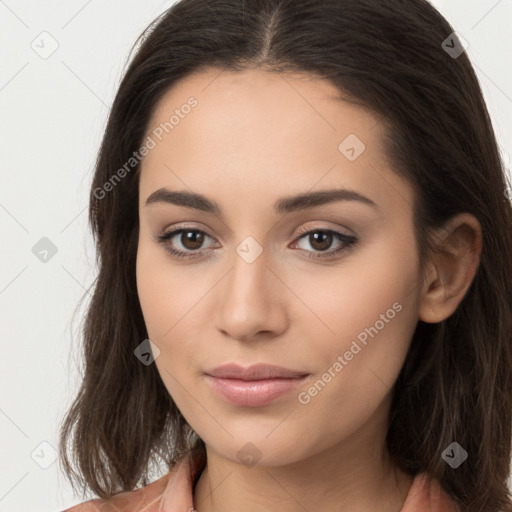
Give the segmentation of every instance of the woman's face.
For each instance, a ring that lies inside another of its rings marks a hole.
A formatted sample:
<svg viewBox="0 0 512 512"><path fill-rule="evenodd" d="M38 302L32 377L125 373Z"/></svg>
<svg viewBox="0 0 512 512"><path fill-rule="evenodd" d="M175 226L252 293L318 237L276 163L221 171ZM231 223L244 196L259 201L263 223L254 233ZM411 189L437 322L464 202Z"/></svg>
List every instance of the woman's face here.
<svg viewBox="0 0 512 512"><path fill-rule="evenodd" d="M144 141L148 149L141 168L139 207L140 229L137 262L137 287L149 337L159 350L155 362L164 384L188 423L215 452L234 461L259 458L261 464L279 465L300 460L352 439L382 440L386 432L391 390L403 363L418 319L420 289L418 259L412 221L413 189L389 168L379 144L383 132L378 119L359 107L334 99L337 91L330 83L304 75L279 75L254 70L235 73L213 70L187 77L166 93L153 115ZM263 402L243 389L234 402L218 392L205 372L229 362L246 367L258 363L277 365L308 375L291 382L287 391ZM184 230L159 243L157 237L177 229ZM167 252L174 249L187 258L181 259ZM311 201L299 198L311 194ZM338 196L328 194L342 189Z"/></svg>

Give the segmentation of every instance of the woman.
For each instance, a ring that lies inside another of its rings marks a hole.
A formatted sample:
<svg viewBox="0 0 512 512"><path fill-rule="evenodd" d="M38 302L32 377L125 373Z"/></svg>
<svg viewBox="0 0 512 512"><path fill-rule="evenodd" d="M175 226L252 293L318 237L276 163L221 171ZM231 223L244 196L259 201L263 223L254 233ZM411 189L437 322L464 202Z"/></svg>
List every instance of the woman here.
<svg viewBox="0 0 512 512"><path fill-rule="evenodd" d="M284 0L219 1L180 0L149 28L121 84L110 114L91 189L90 218L98 248L99 274L84 330L84 381L61 429L61 460L69 477L100 496L68 511L127 510L147 511L376 510L383 512L512 511L507 489L511 445L512 220L505 177L492 127L478 83L461 41L446 20L426 0ZM162 460L169 472L148 485L149 470Z"/></svg>

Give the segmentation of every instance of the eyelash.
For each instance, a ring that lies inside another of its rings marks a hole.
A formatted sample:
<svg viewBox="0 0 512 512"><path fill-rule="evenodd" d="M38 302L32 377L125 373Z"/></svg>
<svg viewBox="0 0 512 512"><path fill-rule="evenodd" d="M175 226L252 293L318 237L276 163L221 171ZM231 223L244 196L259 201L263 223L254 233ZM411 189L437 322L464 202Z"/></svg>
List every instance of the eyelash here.
<svg viewBox="0 0 512 512"><path fill-rule="evenodd" d="M314 259L331 258L340 255L354 246L359 241L356 237L346 235L342 233L328 229L315 228L307 230L299 230L299 235L298 240L305 238L312 233L320 232L333 234L339 240L345 244L341 247L329 252L325 251L317 252L316 255L308 255L309 258ZM193 252L187 252L174 249L169 246L168 241L178 234L185 232L189 232L202 233L209 237L207 233L202 230L194 228L188 228L178 228L168 232L156 236L157 242L163 245L166 251L173 257L184 260L193 259L200 257L201 251Z"/></svg>

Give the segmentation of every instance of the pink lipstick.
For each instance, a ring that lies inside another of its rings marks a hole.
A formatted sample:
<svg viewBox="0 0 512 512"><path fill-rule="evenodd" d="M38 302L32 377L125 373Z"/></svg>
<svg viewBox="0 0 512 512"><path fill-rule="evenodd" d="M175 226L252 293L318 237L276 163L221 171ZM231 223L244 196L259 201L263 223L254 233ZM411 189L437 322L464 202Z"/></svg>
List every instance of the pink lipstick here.
<svg viewBox="0 0 512 512"><path fill-rule="evenodd" d="M273 365L261 364L244 367L237 364L226 364L206 371L206 378L212 389L232 404L245 407L259 407L270 403L279 397L295 388L303 383L309 374Z"/></svg>

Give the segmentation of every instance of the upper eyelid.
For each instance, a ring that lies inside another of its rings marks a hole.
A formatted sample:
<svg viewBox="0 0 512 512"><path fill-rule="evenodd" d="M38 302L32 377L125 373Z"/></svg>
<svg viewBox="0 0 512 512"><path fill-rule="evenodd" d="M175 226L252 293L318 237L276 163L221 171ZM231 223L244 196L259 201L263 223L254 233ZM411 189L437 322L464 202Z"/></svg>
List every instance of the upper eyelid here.
<svg viewBox="0 0 512 512"><path fill-rule="evenodd" d="M347 227L335 227L321 226L313 225L299 228L289 232L289 236L294 232L301 234L314 230L331 231L338 232L341 230L343 235L349 236L353 236L350 229ZM216 238L208 233L208 228L198 227L180 223L178 223L169 228L170 229L165 228L161 230L161 234L165 234L182 229L201 231L207 234L211 237ZM324 220L322 221L316 221L319 222L330 222ZM332 221L330 224L334 224ZM231 229L229 233L232 233ZM342 231L348 231L348 233Z"/></svg>

